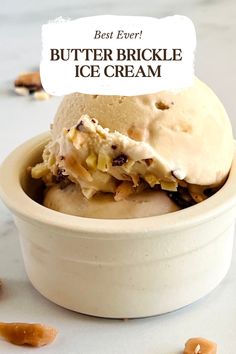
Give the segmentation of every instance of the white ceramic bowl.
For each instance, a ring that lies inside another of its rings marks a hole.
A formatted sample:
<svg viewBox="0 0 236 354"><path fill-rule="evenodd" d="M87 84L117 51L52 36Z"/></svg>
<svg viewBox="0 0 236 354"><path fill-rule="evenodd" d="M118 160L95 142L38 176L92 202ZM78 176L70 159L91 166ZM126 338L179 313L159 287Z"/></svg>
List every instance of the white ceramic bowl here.
<svg viewBox="0 0 236 354"><path fill-rule="evenodd" d="M3 200L15 216L15 221L19 230L21 244L26 270L30 280L37 290L47 298L62 306L82 313L111 318L131 318L155 315L175 310L191 303L204 296L217 286L227 273L231 262L236 204L236 155L227 182L217 193L202 203L180 211L165 215L135 219L112 220L106 219L91 219L67 215L48 209L31 199L29 195L33 196L38 186L33 184L26 171L28 166L40 161L41 152L49 137L48 133L36 137L20 146L5 160L0 170L0 193Z"/></svg>

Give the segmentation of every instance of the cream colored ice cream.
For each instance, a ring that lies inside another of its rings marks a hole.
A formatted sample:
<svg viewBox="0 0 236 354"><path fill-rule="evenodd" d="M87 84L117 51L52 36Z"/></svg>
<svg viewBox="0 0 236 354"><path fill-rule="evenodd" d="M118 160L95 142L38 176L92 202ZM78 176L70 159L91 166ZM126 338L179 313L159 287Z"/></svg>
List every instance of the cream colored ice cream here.
<svg viewBox="0 0 236 354"><path fill-rule="evenodd" d="M154 193L151 191L144 191L137 194L133 194L122 200L114 202L113 194L107 193L99 193L89 200L82 194L78 185L74 184L70 184L65 189L61 189L58 185L51 187L45 196L44 205L49 208L63 213L68 214L85 217L98 218L107 218L111 219L124 218L122 219L130 218L134 218L158 215L161 215L179 210L179 207L162 191L157 191Z"/></svg>
<svg viewBox="0 0 236 354"><path fill-rule="evenodd" d="M45 149L43 156L43 162L32 169L32 177L37 178L43 178L47 185L51 186L58 182L65 180L73 183L80 188L83 195L88 199L92 198L98 193L109 193L113 195L116 202L149 189L162 190L171 192L171 196L176 202L179 191L184 202L178 204L182 206L191 205L192 201L198 202L207 198L209 190L213 191L218 188L224 183L231 166L233 155L233 141L231 125L227 115L221 103L214 93L202 82L196 78L193 86L179 92L161 92L154 94L133 97L86 95L77 93L65 97L56 115L52 131L52 139ZM58 198L58 189L50 192L50 199ZM65 200L69 200L66 192L60 192L65 194Z"/></svg>
<svg viewBox="0 0 236 354"><path fill-rule="evenodd" d="M60 135L63 128L69 128L77 123L82 114L86 114L97 119L100 125L113 131L117 131L137 141L147 142L162 158L168 162L167 171L179 169L185 175L184 179L191 184L205 185L220 184L228 173L231 165L233 153L233 141L231 125L224 108L222 104L212 90L197 78L193 86L177 93L165 92L135 97L101 96L86 95L77 93L65 97L56 115L52 134L54 140Z"/></svg>

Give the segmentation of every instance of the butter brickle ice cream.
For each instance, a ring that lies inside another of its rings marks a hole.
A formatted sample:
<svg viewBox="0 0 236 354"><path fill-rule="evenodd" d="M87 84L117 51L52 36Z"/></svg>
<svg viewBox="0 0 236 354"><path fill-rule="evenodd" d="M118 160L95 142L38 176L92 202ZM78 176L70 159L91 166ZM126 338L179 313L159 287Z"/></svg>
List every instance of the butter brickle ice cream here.
<svg viewBox="0 0 236 354"><path fill-rule="evenodd" d="M177 210L202 201L216 192L224 184L230 169L233 157L233 140L231 124L222 104L212 90L196 78L192 87L176 92L166 91L153 94L129 97L119 96L88 95L77 93L66 96L58 109L51 132L52 136L43 153L43 162L38 164L31 169L32 178L42 178L47 187L45 192L44 205L61 212L80 216L104 218L124 218L157 215Z"/></svg>

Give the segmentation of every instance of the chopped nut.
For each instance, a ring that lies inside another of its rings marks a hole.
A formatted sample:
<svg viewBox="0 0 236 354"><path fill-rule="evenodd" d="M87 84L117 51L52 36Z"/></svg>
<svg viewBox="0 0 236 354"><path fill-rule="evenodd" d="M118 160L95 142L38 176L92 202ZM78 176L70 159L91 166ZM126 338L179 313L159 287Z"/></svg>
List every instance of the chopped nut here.
<svg viewBox="0 0 236 354"><path fill-rule="evenodd" d="M179 185L175 182L170 182L160 181L161 187L163 190L172 191L174 192L177 191L177 186Z"/></svg>
<svg viewBox="0 0 236 354"><path fill-rule="evenodd" d="M29 345L34 347L38 347L42 346L47 345L53 341L58 333L56 329L52 327L41 324L34 323L30 324L24 323L6 323L0 322L0 336L9 342L18 345Z"/></svg>
<svg viewBox="0 0 236 354"><path fill-rule="evenodd" d="M152 187L153 187L157 184L160 184L160 182L155 175L151 174L146 174L144 177L145 181Z"/></svg>
<svg viewBox="0 0 236 354"><path fill-rule="evenodd" d="M29 90L27 88L23 87L15 87L14 91L19 95L24 96L28 96L29 94Z"/></svg>
<svg viewBox="0 0 236 354"><path fill-rule="evenodd" d="M72 174L77 177L78 176L82 179L86 181L91 182L93 181L93 179L91 175L87 170L87 169L80 164L72 154L71 156L67 156L65 163L66 168L71 171Z"/></svg>
<svg viewBox="0 0 236 354"><path fill-rule="evenodd" d="M139 181L140 179L138 175L131 175L132 180L134 188L135 186L136 188L139 184Z"/></svg>
<svg viewBox="0 0 236 354"><path fill-rule="evenodd" d="M82 194L88 199L89 199L96 194L97 190L93 188L81 188Z"/></svg>
<svg viewBox="0 0 236 354"><path fill-rule="evenodd" d="M186 342L185 347L183 354L216 354L217 349L217 345L215 343L203 338L191 338Z"/></svg>
<svg viewBox="0 0 236 354"><path fill-rule="evenodd" d="M112 164L112 166L121 166L127 162L128 158L128 156L124 154L121 154L119 155L113 159Z"/></svg>
<svg viewBox="0 0 236 354"><path fill-rule="evenodd" d="M94 182L94 187L99 191L107 193L114 193L116 188L116 182L114 178L109 174L105 172L102 172L98 170L97 170L93 172L92 175Z"/></svg>
<svg viewBox="0 0 236 354"><path fill-rule="evenodd" d="M116 192L114 197L115 201L119 201L124 199L130 195L134 193L134 189L132 185L133 184L127 181L124 181L117 187Z"/></svg>
<svg viewBox="0 0 236 354"><path fill-rule="evenodd" d="M97 167L100 171L105 172L108 170L111 165L111 160L109 156L103 153L99 153L98 158Z"/></svg>
<svg viewBox="0 0 236 354"><path fill-rule="evenodd" d="M42 90L34 92L34 98L37 100L47 100L51 97L50 96L47 92L43 91L45 90Z"/></svg>
<svg viewBox="0 0 236 354"><path fill-rule="evenodd" d="M86 159L86 163L88 168L91 170L95 170L97 166L97 156L93 151Z"/></svg>
<svg viewBox="0 0 236 354"><path fill-rule="evenodd" d="M134 165L135 163L136 162L132 160L128 160L122 167L127 173L129 173Z"/></svg>
<svg viewBox="0 0 236 354"><path fill-rule="evenodd" d="M32 166L31 173L32 178L36 179L40 179L41 178L50 172L50 171L47 166L44 162L40 163L39 163L33 167Z"/></svg>

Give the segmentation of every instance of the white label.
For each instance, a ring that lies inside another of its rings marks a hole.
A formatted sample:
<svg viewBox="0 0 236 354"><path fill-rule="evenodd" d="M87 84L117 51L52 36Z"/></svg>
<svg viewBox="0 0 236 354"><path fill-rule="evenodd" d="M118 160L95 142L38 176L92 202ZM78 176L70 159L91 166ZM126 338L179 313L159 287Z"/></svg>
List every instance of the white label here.
<svg viewBox="0 0 236 354"><path fill-rule="evenodd" d="M89 94L112 95L122 95L129 96L153 93L164 90L178 90L192 85L194 74L194 53L196 45L196 35L194 26L191 20L184 16L174 16L158 19L150 17L128 16L115 16L105 15L77 19L72 21L59 19L44 25L42 29L42 59L40 67L40 71L43 87L49 94L58 96L78 92Z"/></svg>

